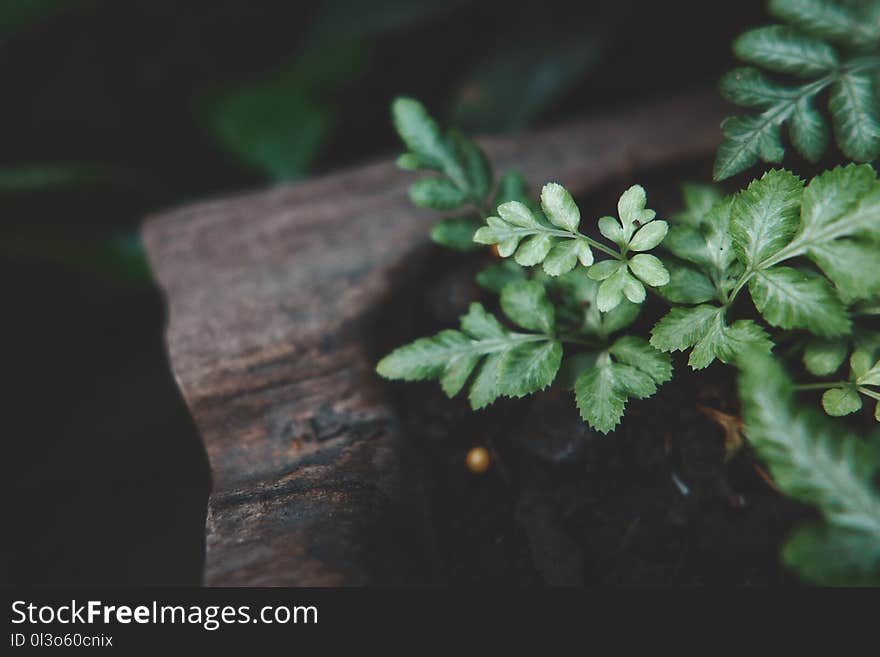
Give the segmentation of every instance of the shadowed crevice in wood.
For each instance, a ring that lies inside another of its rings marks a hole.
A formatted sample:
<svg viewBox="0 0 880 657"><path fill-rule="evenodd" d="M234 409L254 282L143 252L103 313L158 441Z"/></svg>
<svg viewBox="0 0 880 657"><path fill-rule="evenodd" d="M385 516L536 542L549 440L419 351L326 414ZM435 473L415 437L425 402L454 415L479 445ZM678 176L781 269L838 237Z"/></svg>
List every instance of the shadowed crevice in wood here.
<svg viewBox="0 0 880 657"><path fill-rule="evenodd" d="M411 207L406 190L414 177L387 160L295 185L214 201L174 211L147 221L143 232L149 258L169 305L168 347L173 370L205 442L214 481L207 522L206 584L215 585L311 585L424 584L442 582L421 482L419 460L402 430L387 390L374 373L375 355L395 318L376 316L425 252L433 213ZM497 170L520 168L535 186L551 178L580 194L616 177L710 153L717 145L723 108L712 94L681 98L652 107L485 143Z"/></svg>

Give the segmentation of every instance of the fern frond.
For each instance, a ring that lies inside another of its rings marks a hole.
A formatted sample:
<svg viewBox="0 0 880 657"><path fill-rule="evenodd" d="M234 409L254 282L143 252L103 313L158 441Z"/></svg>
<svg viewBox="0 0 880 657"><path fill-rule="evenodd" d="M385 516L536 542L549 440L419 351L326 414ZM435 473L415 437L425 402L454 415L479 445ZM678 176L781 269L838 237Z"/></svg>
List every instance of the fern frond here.
<svg viewBox="0 0 880 657"><path fill-rule="evenodd" d="M480 247L473 241L473 235L480 226L488 208L503 202L515 200L527 201L527 188L523 175L514 171L506 172L496 184L491 165L485 153L475 141L469 139L454 129L443 131L420 102L412 98L398 97L393 101L391 109L393 123L398 134L408 149L397 160L398 166L406 170L432 172L429 176L419 179L410 186L409 193L412 202L421 207L443 211L455 210L464 213L441 220L430 232L432 242L460 251L471 251Z"/></svg>
<svg viewBox="0 0 880 657"><path fill-rule="evenodd" d="M782 552L786 563L807 578L820 584L867 584L880 582L880 497L872 479L880 466L876 445L869 444L848 433L830 420L797 405L793 397L792 385L776 361L760 353L748 353L740 362L739 387L748 439L768 466L777 486L786 495L817 507L824 520L823 525L802 528L789 541Z"/></svg>
<svg viewBox="0 0 880 657"><path fill-rule="evenodd" d="M753 66L734 70L721 79L721 93L731 102L758 110L757 114L728 118L722 126L725 139L719 148L714 170L715 180L725 179L754 165L759 159L769 163L780 163L785 153L781 129L787 125L792 145L807 159L815 163L825 152L829 143L827 121L817 107L822 92L829 91L828 110L831 117L835 139L841 151L851 160L866 162L880 156L880 109L877 102L874 73L880 66L880 26L875 19L880 13L880 2L872 0L854 6L830 0L770 0L769 11L784 23L750 30L736 40L733 47L736 57ZM793 84L764 75L759 68L774 74L804 78L804 82Z"/></svg>
<svg viewBox="0 0 880 657"><path fill-rule="evenodd" d="M547 387L555 379L563 355L562 344L553 334L555 314L542 286L534 281L506 285L502 294L502 307L510 319L524 328L541 332L525 333L509 330L478 303L472 303L468 313L461 318L461 330L445 330L433 336L419 339L388 354L377 365L377 372L384 378L409 381L438 379L449 398L459 393L479 365L480 369L472 381L469 397L472 408L476 410L492 403L500 396L520 397Z"/></svg>
<svg viewBox="0 0 880 657"><path fill-rule="evenodd" d="M498 205L498 216L490 216L474 236L476 243L498 245L498 252L503 257L514 256L514 260L522 266L541 265L548 276L559 276L573 270L578 263L587 268L590 277L600 282L596 301L599 311L607 312L618 306L625 298L634 303L642 303L646 297L645 285L661 288L670 281L669 273L657 256L645 253L661 243L669 230L667 222L655 219L656 212L646 208L646 197L643 187L635 185L623 193L618 203L619 218L603 217L598 220L598 227L603 236L618 246L617 250L580 232L580 211L570 194L561 184L550 182L544 186L541 196L541 212L535 211L523 203L514 201ZM594 265L593 248L613 257Z"/></svg>

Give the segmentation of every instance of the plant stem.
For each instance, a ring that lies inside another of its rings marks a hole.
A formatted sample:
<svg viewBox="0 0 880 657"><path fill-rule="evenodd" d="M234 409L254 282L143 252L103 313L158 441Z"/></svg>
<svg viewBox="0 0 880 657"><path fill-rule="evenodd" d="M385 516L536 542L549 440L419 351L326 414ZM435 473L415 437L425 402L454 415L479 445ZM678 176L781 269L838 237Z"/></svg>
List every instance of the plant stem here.
<svg viewBox="0 0 880 657"><path fill-rule="evenodd" d="M794 386L795 390L801 391L816 390L821 390L846 385L847 382L841 381L834 382L822 382L803 384L798 384Z"/></svg>
<svg viewBox="0 0 880 657"><path fill-rule="evenodd" d="M880 393L864 387L865 386L858 386L857 390L866 396L876 400L880 401Z"/></svg>
<svg viewBox="0 0 880 657"><path fill-rule="evenodd" d="M738 294L744 286L751 278L755 271L749 269L744 272L727 298L724 305L729 307L733 302Z"/></svg>
<svg viewBox="0 0 880 657"><path fill-rule="evenodd" d="M565 343L576 344L593 348L600 348L604 345L595 341L591 341L575 335L561 335L556 338Z"/></svg>
<svg viewBox="0 0 880 657"><path fill-rule="evenodd" d="M589 237L578 232L573 233L561 230L553 229L549 229L542 227L543 232L559 237L573 239L580 239L586 242L592 247L618 260L624 260L624 255Z"/></svg>

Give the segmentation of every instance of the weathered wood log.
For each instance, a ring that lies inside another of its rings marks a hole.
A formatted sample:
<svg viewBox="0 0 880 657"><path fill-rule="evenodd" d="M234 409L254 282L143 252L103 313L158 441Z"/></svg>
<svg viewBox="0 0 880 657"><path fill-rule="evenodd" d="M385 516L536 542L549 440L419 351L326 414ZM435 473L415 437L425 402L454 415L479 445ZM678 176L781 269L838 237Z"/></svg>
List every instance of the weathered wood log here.
<svg viewBox="0 0 880 657"><path fill-rule="evenodd" d="M151 264L168 301L167 343L175 376L204 439L213 475L213 491L208 504L206 580L207 585L299 585L420 584L442 581L417 473L410 467L411 453L384 386L373 372L375 356L366 346L370 333L381 329L371 311L390 293L393 271L402 259L427 243L430 213L413 208L406 193L413 174L398 171L390 159L313 180L179 209L146 221L143 233ZM536 184L552 177L579 194L613 177L710 154L718 142L723 108L713 95L697 95L509 139L487 140L485 146L499 169L515 166Z"/></svg>

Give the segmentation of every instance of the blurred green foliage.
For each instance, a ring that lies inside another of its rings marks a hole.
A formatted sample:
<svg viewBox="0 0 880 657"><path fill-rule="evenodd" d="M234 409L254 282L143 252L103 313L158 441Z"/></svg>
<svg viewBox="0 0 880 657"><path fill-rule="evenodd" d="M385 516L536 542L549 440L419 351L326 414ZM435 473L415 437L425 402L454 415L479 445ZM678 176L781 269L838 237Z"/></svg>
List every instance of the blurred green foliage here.
<svg viewBox="0 0 880 657"><path fill-rule="evenodd" d="M13 34L17 30L58 10L69 8L78 4L82 4L82 0L0 0L0 39Z"/></svg>
<svg viewBox="0 0 880 657"><path fill-rule="evenodd" d="M323 158L332 163L345 149L338 137L342 128L352 132L351 122L363 106L380 108L374 120L367 110L359 120L384 123L388 98L413 84L432 84L432 79L458 80L443 91L450 116L469 131L496 132L523 128L576 82L595 62L629 8L626 2L597 1L575 21L554 6L572 6L560 0L531 1L493 13L492 25L486 23L487 8L474 0L326 0L297 7L298 24L290 24L289 43L260 52L260 32L278 34L272 17L294 9L268 1L257 7L233 0L177 9L175 3L107 0L0 0L0 48L20 47L32 58L29 65L68 95L81 114L66 113L64 98L38 113L53 119L43 143L3 160L0 177L0 257L50 261L99 270L115 277L149 283L149 271L137 234L142 217L165 206L259 180L275 183L307 176ZM118 153L80 138L83 116L131 138L132 149L143 127L116 105L116 85L144 96L138 87L177 73L168 92L177 95L181 111L191 111L188 134L168 135L182 140L181 148L213 149L217 170L229 171L215 182L201 169L181 177L177 154L163 151L169 166L148 162L136 151L122 163ZM257 48L230 48L221 61L201 65L212 74L203 82L186 68L204 57L199 48L223 48L205 38L188 49L171 41L166 52L149 38L136 41L142 23L146 34L163 20L170 35L189 18L209 31L213 21L228 20L226 31L235 29L235 11L242 11L242 32L255 31ZM131 25L133 45L124 64L114 69L113 55L91 38L104 36L105 25ZM65 81L70 53L78 46L101 66L89 99L75 77ZM405 49L425 49L424 34L443 46L408 62ZM151 67L182 50L187 56L155 72ZM49 70L34 54L43 51L60 62ZM456 42L472 31L483 31L488 38ZM459 56L456 70L447 70L451 55ZM44 103L40 89L32 103ZM63 144L54 149L50 139Z"/></svg>
<svg viewBox="0 0 880 657"><path fill-rule="evenodd" d="M540 20L525 20L514 23L509 33L505 33L497 46L488 49L460 87L453 102L452 120L465 131L481 133L505 132L523 129L545 107L564 93L587 70L596 63L612 36L617 32L621 21L632 9L632 2L622 0L611 6L594 2L588 21L578 21L562 26L554 24L540 28Z"/></svg>
<svg viewBox="0 0 880 657"><path fill-rule="evenodd" d="M267 79L252 83L234 86L210 96L203 101L202 111L204 124L218 143L243 162L263 172L272 179L279 181L294 179L307 173L317 153L330 135L337 116L339 103L343 102L347 91L368 64L368 49L360 42L346 42L306 53Z"/></svg>

